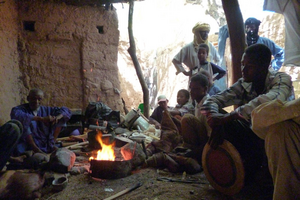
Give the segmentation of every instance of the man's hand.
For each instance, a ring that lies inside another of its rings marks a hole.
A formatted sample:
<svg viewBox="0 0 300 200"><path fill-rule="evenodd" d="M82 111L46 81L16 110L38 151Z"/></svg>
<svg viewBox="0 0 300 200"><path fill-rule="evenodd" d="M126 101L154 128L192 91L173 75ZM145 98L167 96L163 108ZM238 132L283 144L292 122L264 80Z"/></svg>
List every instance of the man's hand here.
<svg viewBox="0 0 300 200"><path fill-rule="evenodd" d="M224 114L218 113L214 113L210 114L207 118L207 121L209 125L212 129L212 132L208 142L213 149L215 149L220 145L223 143L224 137L224 133L223 126L228 123L232 121L237 119L241 120L245 120L244 117L237 112L234 111L234 112Z"/></svg>
<svg viewBox="0 0 300 200"><path fill-rule="evenodd" d="M56 115L54 122L53 120L52 124L57 124L62 117L63 119L63 115L61 114L57 116Z"/></svg>
<svg viewBox="0 0 300 200"><path fill-rule="evenodd" d="M192 75L192 71L188 71L188 72L184 70L185 71L182 71L183 74L187 76L191 76Z"/></svg>
<svg viewBox="0 0 300 200"><path fill-rule="evenodd" d="M159 123L155 123L155 128L157 129L161 129L161 124Z"/></svg>
<svg viewBox="0 0 300 200"><path fill-rule="evenodd" d="M215 128L213 127L223 125L225 124L230 121L231 121L230 118L230 113L225 114L217 113L213 113L209 115L208 114L207 121L208 123L211 128Z"/></svg>
<svg viewBox="0 0 300 200"><path fill-rule="evenodd" d="M240 120L245 120L244 117L237 112L233 111L234 112L224 114L218 113L213 113L209 115L208 114L207 121L211 128L213 128L215 126L225 125L231 121L239 119Z"/></svg>
<svg viewBox="0 0 300 200"><path fill-rule="evenodd" d="M32 135L28 135L26 138L27 145L28 143L32 149L34 153L41 153L45 154L46 153L41 150L40 149L35 143L33 139Z"/></svg>
<svg viewBox="0 0 300 200"><path fill-rule="evenodd" d="M212 130L211 135L208 140L208 144L212 147L210 148L217 149L217 147L223 143L224 139L224 133L225 135L223 128L223 126L215 126Z"/></svg>
<svg viewBox="0 0 300 200"><path fill-rule="evenodd" d="M49 125L49 124L53 125L59 122L59 120L64 116L61 114L57 116L51 116L51 115L44 117L38 117L38 116L34 118L34 120L39 121L41 121L45 124Z"/></svg>
<svg viewBox="0 0 300 200"><path fill-rule="evenodd" d="M154 125L156 129L161 129L161 124L154 119L150 117L149 119L149 123Z"/></svg>

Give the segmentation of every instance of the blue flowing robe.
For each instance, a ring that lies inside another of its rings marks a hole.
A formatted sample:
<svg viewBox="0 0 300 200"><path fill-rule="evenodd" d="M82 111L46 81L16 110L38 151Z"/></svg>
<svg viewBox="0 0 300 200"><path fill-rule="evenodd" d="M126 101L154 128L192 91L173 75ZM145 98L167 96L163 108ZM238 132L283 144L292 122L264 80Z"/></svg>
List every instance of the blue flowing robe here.
<svg viewBox="0 0 300 200"><path fill-rule="evenodd" d="M18 153L22 153L28 149L28 144L26 143L26 139L28 135L32 135L34 141L38 148L40 148L43 152L48 153L52 151L55 144L54 137L54 131L57 127L61 127L65 125L67 121L71 118L71 111L66 107L57 107L39 106L36 116L42 117L46 117L50 115L53 116L57 116L62 113L63 117L57 124L53 125L44 123L40 121L35 121L31 119L35 116L28 103L12 108L11 113L11 119L15 119L21 122L23 126L23 133L20 141L17 147Z"/></svg>
<svg viewBox="0 0 300 200"><path fill-rule="evenodd" d="M257 41L257 44L263 44L267 46L268 46L271 51L274 58L271 62L271 65L274 70L278 71L281 67L284 61L284 49L276 44L271 40L267 38L263 37L259 37Z"/></svg>

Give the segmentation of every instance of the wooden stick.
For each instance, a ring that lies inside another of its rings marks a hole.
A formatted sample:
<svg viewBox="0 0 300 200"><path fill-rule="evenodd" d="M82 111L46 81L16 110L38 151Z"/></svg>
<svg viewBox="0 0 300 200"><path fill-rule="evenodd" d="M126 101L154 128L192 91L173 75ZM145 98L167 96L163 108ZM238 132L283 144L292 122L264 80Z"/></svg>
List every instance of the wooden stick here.
<svg viewBox="0 0 300 200"><path fill-rule="evenodd" d="M139 110L138 113L145 121L149 123L149 119L147 119Z"/></svg>
<svg viewBox="0 0 300 200"><path fill-rule="evenodd" d="M79 143L66 147L66 148L71 150L72 149L75 147L82 146L89 144L89 142L88 141Z"/></svg>
<svg viewBox="0 0 300 200"><path fill-rule="evenodd" d="M160 140L160 138L153 135L152 135L148 134L150 135L146 135L154 139L159 140Z"/></svg>
<svg viewBox="0 0 300 200"><path fill-rule="evenodd" d="M62 147L66 147L76 144L78 144L78 142L63 142L62 145Z"/></svg>
<svg viewBox="0 0 300 200"><path fill-rule="evenodd" d="M141 186L143 184L141 183L137 183L137 184L130 188L128 188L115 194L116 195L112 195L111 197L109 197L102 200L112 200L122 195L132 191Z"/></svg>
<svg viewBox="0 0 300 200"><path fill-rule="evenodd" d="M73 147L70 149L68 150L75 150L83 148L84 144L83 146L77 146Z"/></svg>
<svg viewBox="0 0 300 200"><path fill-rule="evenodd" d="M87 137L87 133L84 133L84 134L76 136L72 136L57 138L56 141L69 140L67 139L77 138L86 139Z"/></svg>
<svg viewBox="0 0 300 200"><path fill-rule="evenodd" d="M67 137L65 137L57 138L56 141L61 141L71 139L69 136Z"/></svg>

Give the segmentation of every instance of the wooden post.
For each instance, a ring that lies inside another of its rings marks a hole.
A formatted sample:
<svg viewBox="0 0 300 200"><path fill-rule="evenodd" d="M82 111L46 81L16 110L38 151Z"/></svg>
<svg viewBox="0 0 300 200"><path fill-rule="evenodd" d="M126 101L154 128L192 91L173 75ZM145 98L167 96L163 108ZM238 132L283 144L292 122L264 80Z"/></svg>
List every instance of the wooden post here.
<svg viewBox="0 0 300 200"><path fill-rule="evenodd" d="M231 78L232 76L231 80L228 80L228 86L230 86L238 80L242 76L241 71L241 59L243 54L246 47L245 35L243 18L240 9L239 5L237 0L222 0L223 7L226 18L228 25L228 27L230 42L232 57L232 65L227 67L231 67L231 71L233 72Z"/></svg>
<svg viewBox="0 0 300 200"><path fill-rule="evenodd" d="M146 118L149 118L149 90L146 83L140 66L136 55L136 49L135 42L132 29L133 14L134 2L133 0L129 0L129 11L128 28L130 47L128 48L128 52L130 55L132 59L138 77L142 88L143 93L144 109L144 114Z"/></svg>

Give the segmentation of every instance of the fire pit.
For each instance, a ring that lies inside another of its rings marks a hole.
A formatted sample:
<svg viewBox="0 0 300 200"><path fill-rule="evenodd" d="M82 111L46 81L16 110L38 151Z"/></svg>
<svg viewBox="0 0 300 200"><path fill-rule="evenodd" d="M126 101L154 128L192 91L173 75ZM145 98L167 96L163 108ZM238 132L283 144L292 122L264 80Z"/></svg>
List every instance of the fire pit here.
<svg viewBox="0 0 300 200"><path fill-rule="evenodd" d="M116 179L125 177L131 174L131 164L130 160L122 161L117 161L97 160L91 160L90 164L91 164L90 170L91 172L91 176L95 178L106 179Z"/></svg>
<svg viewBox="0 0 300 200"><path fill-rule="evenodd" d="M131 160L133 158L127 158L127 160L124 159L120 151L120 148L115 148L115 146L116 140L115 140L111 143L108 141L109 137L103 137L102 133L99 131L95 138L99 143L101 147L101 149L97 151L97 155L94 157L90 157L90 174L93 178L108 179L113 179L122 178L128 176L131 172L132 167Z"/></svg>

